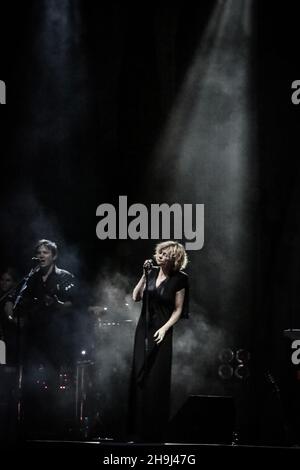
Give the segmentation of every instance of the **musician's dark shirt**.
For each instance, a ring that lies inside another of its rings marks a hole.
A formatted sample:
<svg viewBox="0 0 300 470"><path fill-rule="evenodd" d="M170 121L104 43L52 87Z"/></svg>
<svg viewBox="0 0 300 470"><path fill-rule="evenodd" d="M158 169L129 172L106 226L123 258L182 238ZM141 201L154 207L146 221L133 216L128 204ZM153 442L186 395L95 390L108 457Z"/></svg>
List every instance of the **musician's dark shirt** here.
<svg viewBox="0 0 300 470"><path fill-rule="evenodd" d="M39 310L40 314L44 311L46 312L56 307L57 307L57 302L53 302L56 296L60 302L72 301L74 296L75 280L73 275L69 272L55 266L53 270L44 282L41 271L39 271L32 275L27 284L27 287L22 297L22 306L28 309L28 313Z"/></svg>
<svg viewBox="0 0 300 470"><path fill-rule="evenodd" d="M25 340L24 354L30 353L31 360L42 362L44 357L48 360L58 363L64 362L70 342L72 323L72 315L76 288L75 287L75 279L72 274L55 266L53 270L44 282L41 271L34 273L28 281L27 286L22 295L18 309L23 322L23 337ZM58 302L67 302L68 300L72 303L72 307L64 307Z"/></svg>

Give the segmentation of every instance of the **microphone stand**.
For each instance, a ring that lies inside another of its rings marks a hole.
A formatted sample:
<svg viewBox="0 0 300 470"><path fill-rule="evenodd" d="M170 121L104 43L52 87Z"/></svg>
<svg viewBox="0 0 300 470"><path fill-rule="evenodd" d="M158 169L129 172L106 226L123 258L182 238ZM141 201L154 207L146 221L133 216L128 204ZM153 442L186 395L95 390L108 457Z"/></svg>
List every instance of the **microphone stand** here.
<svg viewBox="0 0 300 470"><path fill-rule="evenodd" d="M149 272L151 268L147 267L145 267L145 287L144 291L145 299L145 331L144 352L144 376L145 378L148 370L148 364L149 342L149 287L148 289L149 281Z"/></svg>
<svg viewBox="0 0 300 470"><path fill-rule="evenodd" d="M18 382L17 387L18 394L17 395L17 439L20 440L21 435L22 413L22 396L23 374L23 351L22 347L21 326L20 310L19 307L21 301L24 293L27 288L28 282L31 277L37 272L39 271L40 267L39 265L32 268L28 274L22 279L18 285L22 285L13 306L13 312L16 312L17 326L17 332L16 336L17 340L17 378Z"/></svg>

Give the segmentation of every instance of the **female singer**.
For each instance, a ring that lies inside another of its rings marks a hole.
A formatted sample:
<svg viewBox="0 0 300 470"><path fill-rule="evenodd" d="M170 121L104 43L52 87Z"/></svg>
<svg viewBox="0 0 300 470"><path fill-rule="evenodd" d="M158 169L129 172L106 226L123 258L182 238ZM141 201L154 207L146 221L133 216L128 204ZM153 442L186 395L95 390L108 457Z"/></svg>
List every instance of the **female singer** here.
<svg viewBox="0 0 300 470"><path fill-rule="evenodd" d="M168 241L157 244L154 257L158 266L154 267L151 260L144 261L143 274L133 291L133 301L143 300L142 309L137 326L135 336L130 397L130 407L129 414L130 434L134 440L145 442L158 442L162 440L169 416L172 354L172 332L174 324L182 317L188 318L189 283L187 274L182 271L187 264L187 255L185 249L180 243L173 241Z"/></svg>

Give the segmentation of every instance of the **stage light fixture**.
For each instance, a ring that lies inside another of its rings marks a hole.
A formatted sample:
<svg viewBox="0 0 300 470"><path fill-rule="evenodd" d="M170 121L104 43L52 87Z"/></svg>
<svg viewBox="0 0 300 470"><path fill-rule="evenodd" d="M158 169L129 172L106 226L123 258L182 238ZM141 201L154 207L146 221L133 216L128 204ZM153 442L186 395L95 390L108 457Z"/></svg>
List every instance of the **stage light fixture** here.
<svg viewBox="0 0 300 470"><path fill-rule="evenodd" d="M232 378L233 376L233 367L228 364L221 364L218 368L218 373L219 377L223 380L228 380Z"/></svg>
<svg viewBox="0 0 300 470"><path fill-rule="evenodd" d="M239 379L240 380L244 380L248 378L250 374L249 367L244 364L239 364L236 368L234 373L235 377Z"/></svg>
<svg viewBox="0 0 300 470"><path fill-rule="evenodd" d="M236 353L236 358L237 362L242 363L248 363L250 359L250 355L249 351L248 351L244 349L238 349Z"/></svg>
<svg viewBox="0 0 300 470"><path fill-rule="evenodd" d="M230 363L234 358L234 354L233 350L229 348L224 348L219 354L219 360L224 363Z"/></svg>

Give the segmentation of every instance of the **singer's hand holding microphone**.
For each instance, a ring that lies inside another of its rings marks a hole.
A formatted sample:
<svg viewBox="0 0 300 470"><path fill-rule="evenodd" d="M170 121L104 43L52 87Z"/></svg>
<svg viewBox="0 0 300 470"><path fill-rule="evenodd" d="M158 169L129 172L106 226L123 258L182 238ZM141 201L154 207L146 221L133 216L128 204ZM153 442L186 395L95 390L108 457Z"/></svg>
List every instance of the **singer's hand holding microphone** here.
<svg viewBox="0 0 300 470"><path fill-rule="evenodd" d="M145 261L143 265L143 270L144 274L149 272L153 267L153 261L150 259L149 259Z"/></svg>

